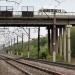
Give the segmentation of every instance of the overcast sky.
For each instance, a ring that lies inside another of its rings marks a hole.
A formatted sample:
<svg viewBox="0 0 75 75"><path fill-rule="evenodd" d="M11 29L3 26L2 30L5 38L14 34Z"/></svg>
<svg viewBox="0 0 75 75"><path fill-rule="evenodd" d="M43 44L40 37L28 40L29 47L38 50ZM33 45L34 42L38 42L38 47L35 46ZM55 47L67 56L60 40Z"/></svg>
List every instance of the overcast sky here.
<svg viewBox="0 0 75 75"><path fill-rule="evenodd" d="M0 6L3 5L1 6L6 5L12 6L10 5L16 6L15 9L18 8L19 10L19 6L34 6L34 9L37 10L38 10L38 9L43 7L44 8L55 8L53 7L58 6L57 8L65 9L67 11L75 11L75 0L57 0L60 1L60 5L58 5L58 3L54 0L7 0L10 1L15 1L20 3L20 5L16 4L18 3L15 4L14 2L10 2L6 3L5 0L0 0L1 2L0 1Z"/></svg>

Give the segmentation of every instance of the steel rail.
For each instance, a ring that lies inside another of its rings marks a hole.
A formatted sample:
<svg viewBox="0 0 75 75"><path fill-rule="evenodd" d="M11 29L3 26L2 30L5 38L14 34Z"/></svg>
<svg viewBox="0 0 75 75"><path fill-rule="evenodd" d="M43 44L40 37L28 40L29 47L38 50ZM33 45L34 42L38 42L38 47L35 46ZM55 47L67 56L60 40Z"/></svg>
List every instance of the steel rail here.
<svg viewBox="0 0 75 75"><path fill-rule="evenodd" d="M50 75L51 74L51 75L62 75L56 72L56 73L47 69L41 68L43 68L26 63L17 60L17 59L14 59L14 58L9 58L10 57L2 56L3 57L6 58L7 60L5 60L7 63L13 66L11 61L11 63L8 60L12 60L12 61L16 62L25 66L25 65L31 68L37 69L37 72L39 69L40 71L47 73ZM1 56L1 55L0 55Z"/></svg>
<svg viewBox="0 0 75 75"><path fill-rule="evenodd" d="M25 71L13 64L12 65L12 61L11 63L7 60L11 60L8 58L4 57L0 55L0 60L3 60L8 64L20 71L26 75L31 75L31 74Z"/></svg>
<svg viewBox="0 0 75 75"><path fill-rule="evenodd" d="M34 59L21 57L19 58L17 58L17 60L22 59L35 62L43 63L44 64L56 66L68 69L75 70L75 65L62 63L63 62L51 62L47 60L38 59Z"/></svg>

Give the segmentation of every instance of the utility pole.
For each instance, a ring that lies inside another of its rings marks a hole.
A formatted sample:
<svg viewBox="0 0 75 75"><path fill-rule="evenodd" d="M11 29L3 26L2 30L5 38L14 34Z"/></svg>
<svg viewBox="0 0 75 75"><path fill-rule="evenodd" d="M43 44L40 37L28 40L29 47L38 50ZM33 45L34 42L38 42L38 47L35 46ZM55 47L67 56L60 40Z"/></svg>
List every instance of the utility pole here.
<svg viewBox="0 0 75 75"><path fill-rule="evenodd" d="M18 35L17 37L17 46L18 44Z"/></svg>
<svg viewBox="0 0 75 75"><path fill-rule="evenodd" d="M23 32L22 34L22 51L23 51ZM23 56L23 52L22 53L21 51L21 56Z"/></svg>
<svg viewBox="0 0 75 75"><path fill-rule="evenodd" d="M47 27L48 33L48 51L50 55L50 26Z"/></svg>
<svg viewBox="0 0 75 75"><path fill-rule="evenodd" d="M57 10L55 9L54 10L54 17L53 30L53 62L56 62L56 14ZM55 8L60 4L64 1L59 2L61 1L57 0L54 0L59 4L56 6L55 7Z"/></svg>
<svg viewBox="0 0 75 75"><path fill-rule="evenodd" d="M23 48L23 32L22 34L22 50Z"/></svg>
<svg viewBox="0 0 75 75"><path fill-rule="evenodd" d="M17 56L18 54L18 35L17 37Z"/></svg>
<svg viewBox="0 0 75 75"><path fill-rule="evenodd" d="M40 54L39 56L40 48L40 27L38 27L38 60L40 56Z"/></svg>
<svg viewBox="0 0 75 75"><path fill-rule="evenodd" d="M12 47L12 38L11 40L11 49ZM12 48L11 50L11 55L12 53Z"/></svg>
<svg viewBox="0 0 75 75"><path fill-rule="evenodd" d="M15 49L15 36L14 38L14 51Z"/></svg>
<svg viewBox="0 0 75 75"><path fill-rule="evenodd" d="M15 43L15 36L14 38L14 45Z"/></svg>
<svg viewBox="0 0 75 75"><path fill-rule="evenodd" d="M29 49L30 45L29 47L30 41L30 28L27 30L29 30L28 39L28 59L30 56L30 47Z"/></svg>
<svg viewBox="0 0 75 75"><path fill-rule="evenodd" d="M12 45L12 38L11 40L11 47Z"/></svg>
<svg viewBox="0 0 75 75"><path fill-rule="evenodd" d="M53 62L56 62L56 8L54 11L54 15L53 26Z"/></svg>

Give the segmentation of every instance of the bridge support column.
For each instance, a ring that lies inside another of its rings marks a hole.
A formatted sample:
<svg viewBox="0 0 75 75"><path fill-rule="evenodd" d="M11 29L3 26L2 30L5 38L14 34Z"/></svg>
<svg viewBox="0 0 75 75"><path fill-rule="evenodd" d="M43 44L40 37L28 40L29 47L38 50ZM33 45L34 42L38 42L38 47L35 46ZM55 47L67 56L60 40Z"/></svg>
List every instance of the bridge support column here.
<svg viewBox="0 0 75 75"><path fill-rule="evenodd" d="M17 38L17 51L16 55L18 56L19 55L18 50L19 50L18 47L18 35Z"/></svg>
<svg viewBox="0 0 75 75"><path fill-rule="evenodd" d="M59 42L58 33L58 28L56 28L56 53L58 54L59 53L58 48L58 40Z"/></svg>
<svg viewBox="0 0 75 75"><path fill-rule="evenodd" d="M47 27L48 31L48 49L49 55L51 53L50 46L50 27Z"/></svg>
<svg viewBox="0 0 75 75"><path fill-rule="evenodd" d="M18 52L18 50L16 54L18 56L19 55Z"/></svg>
<svg viewBox="0 0 75 75"><path fill-rule="evenodd" d="M12 51L10 53L12 56Z"/></svg>
<svg viewBox="0 0 75 75"><path fill-rule="evenodd" d="M52 36L53 36L52 40L52 44L53 54L53 62L56 62L56 26L53 26L53 31Z"/></svg>
<svg viewBox="0 0 75 75"><path fill-rule="evenodd" d="M40 27L38 27L38 60L40 57Z"/></svg>
<svg viewBox="0 0 75 75"><path fill-rule="evenodd" d="M53 41L52 38L53 40L53 36L52 33L53 35L53 30L51 28L50 30L50 51L51 55L53 51L52 50L52 45Z"/></svg>
<svg viewBox="0 0 75 75"><path fill-rule="evenodd" d="M23 56L23 52L21 52L21 56Z"/></svg>
<svg viewBox="0 0 75 75"><path fill-rule="evenodd" d="M64 54L64 59L65 63L67 59L66 52L66 25L63 29L63 48L64 52L63 50Z"/></svg>
<svg viewBox="0 0 75 75"><path fill-rule="evenodd" d="M9 50L8 53L9 56L11 54Z"/></svg>
<svg viewBox="0 0 75 75"><path fill-rule="evenodd" d="M60 55L61 57L63 52L62 47L62 38L63 40L62 36L63 38L62 33L62 28L59 28L59 45Z"/></svg>
<svg viewBox="0 0 75 75"><path fill-rule="evenodd" d="M29 30L28 37L28 58L30 58L30 47L29 49L30 45L30 28L27 30Z"/></svg>
<svg viewBox="0 0 75 75"><path fill-rule="evenodd" d="M12 46L12 38L11 40L11 48ZM11 50L11 56L12 54L12 48Z"/></svg>
<svg viewBox="0 0 75 75"><path fill-rule="evenodd" d="M71 60L71 46L70 33L70 28L73 26L71 25L67 25L67 44L68 48L67 46L68 50L67 48L68 54L68 61L70 64Z"/></svg>

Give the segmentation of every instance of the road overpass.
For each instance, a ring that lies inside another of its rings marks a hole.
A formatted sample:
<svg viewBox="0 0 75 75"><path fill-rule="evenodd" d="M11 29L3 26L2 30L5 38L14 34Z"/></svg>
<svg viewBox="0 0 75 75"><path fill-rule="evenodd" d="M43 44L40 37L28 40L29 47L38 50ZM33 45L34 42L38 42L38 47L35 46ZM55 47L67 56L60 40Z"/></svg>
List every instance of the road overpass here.
<svg viewBox="0 0 75 75"><path fill-rule="evenodd" d="M55 26L56 24L55 35L52 34L54 34L53 23L54 25L54 14L51 13L47 15L48 14L44 15L46 14L39 15L39 13L33 15L35 16L31 17L23 17L20 15L8 17L0 17L0 26L10 26L8 27L13 26L11 27L16 26L27 26L25 27L29 26L32 26L37 27L35 26L42 27L47 27L48 33L48 49L50 53L53 53L53 58L54 62L56 58L56 53L57 55L59 51L60 52L60 56L64 56L64 61L67 61L67 56L68 58L68 62L71 62L71 49L70 45L71 47L70 42L70 30L71 26L74 26L75 24L75 13L74 12L70 13L71 12L67 13L56 13L56 22ZM53 37L55 36L55 41L52 40L54 40ZM55 49L53 49L53 46L55 46ZM58 35L59 33L59 36ZM59 38L59 41L58 39Z"/></svg>
<svg viewBox="0 0 75 75"><path fill-rule="evenodd" d="M53 18L54 20L53 15L49 15L49 17L46 15L34 15L34 17L23 17L19 16L21 17L16 16L10 17L0 17L0 26L42 26L40 27L45 26L49 26L53 25ZM64 25L73 25L74 27L75 23L75 14L73 13L74 14L70 13L69 14L67 13L63 13L65 14L60 13L62 14L57 15L59 14L56 15L56 25L61 25L59 26Z"/></svg>

